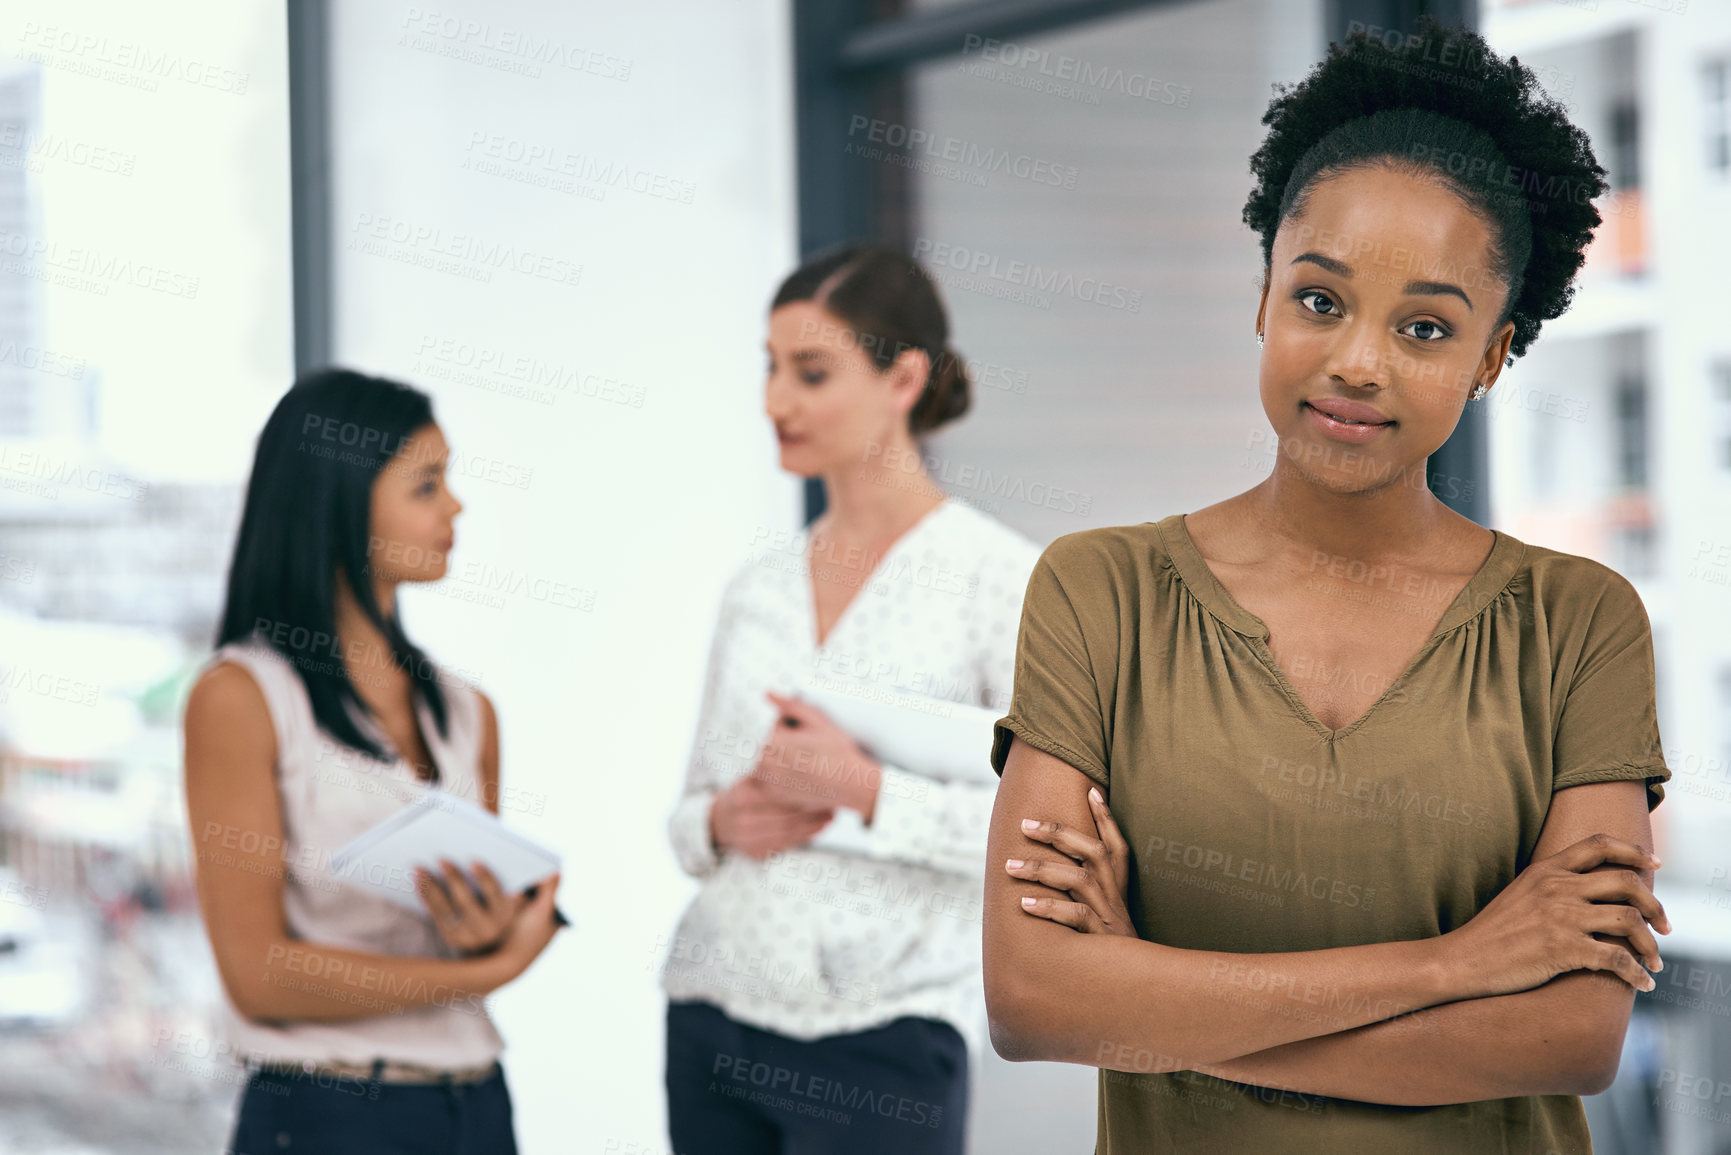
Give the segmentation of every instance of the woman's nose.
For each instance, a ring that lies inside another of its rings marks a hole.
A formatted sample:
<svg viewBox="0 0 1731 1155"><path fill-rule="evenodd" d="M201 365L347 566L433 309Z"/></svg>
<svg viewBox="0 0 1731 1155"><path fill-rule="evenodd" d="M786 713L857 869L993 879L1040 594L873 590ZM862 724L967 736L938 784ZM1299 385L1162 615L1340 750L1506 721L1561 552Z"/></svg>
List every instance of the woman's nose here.
<svg viewBox="0 0 1731 1155"><path fill-rule="evenodd" d="M766 381L765 389L764 408L767 415L773 420L779 421L790 415L791 408L789 391L781 387L773 376Z"/></svg>
<svg viewBox="0 0 1731 1155"><path fill-rule="evenodd" d="M1331 375L1354 387L1381 387L1386 385L1391 366L1389 357L1373 327L1367 324L1359 326L1350 326L1342 334L1332 353L1328 368Z"/></svg>

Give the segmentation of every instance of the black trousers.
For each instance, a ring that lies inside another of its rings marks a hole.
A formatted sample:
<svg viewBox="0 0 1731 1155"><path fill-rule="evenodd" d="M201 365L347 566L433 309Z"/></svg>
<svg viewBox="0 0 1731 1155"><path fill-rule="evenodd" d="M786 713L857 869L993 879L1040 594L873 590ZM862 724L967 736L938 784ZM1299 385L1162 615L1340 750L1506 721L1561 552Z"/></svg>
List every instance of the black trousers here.
<svg viewBox="0 0 1731 1155"><path fill-rule="evenodd" d="M462 1155L516 1155L510 1094L501 1069L484 1081L472 1084L431 1085L382 1083L342 1076L254 1071L242 1095L235 1130L226 1155Z"/></svg>
<svg viewBox="0 0 1731 1155"><path fill-rule="evenodd" d="M666 1068L670 1137L677 1155L962 1155L968 1096L968 1061L964 1039L950 1024L909 1016L872 1030L802 1041L737 1022L709 1003L670 1002L667 1015Z"/></svg>

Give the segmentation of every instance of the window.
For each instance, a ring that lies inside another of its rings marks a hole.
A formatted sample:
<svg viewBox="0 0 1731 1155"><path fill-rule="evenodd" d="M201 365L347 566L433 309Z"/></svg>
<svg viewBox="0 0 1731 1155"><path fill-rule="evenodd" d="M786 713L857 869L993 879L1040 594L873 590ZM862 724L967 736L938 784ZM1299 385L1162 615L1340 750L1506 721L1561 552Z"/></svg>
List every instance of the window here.
<svg viewBox="0 0 1731 1155"><path fill-rule="evenodd" d="M1613 188L1619 190L1638 188L1640 184L1639 153L1639 129L1637 103L1632 98L1619 101L1610 111L1610 182Z"/></svg>
<svg viewBox="0 0 1731 1155"><path fill-rule="evenodd" d="M1530 460L1532 496L1537 500L1544 501L1556 497L1557 483L1556 477L1558 425L1556 421L1542 415L1528 414L1527 421L1531 437Z"/></svg>
<svg viewBox="0 0 1731 1155"><path fill-rule="evenodd" d="M1720 766L1731 767L1731 666L1722 666L1717 679L1718 715L1720 719Z"/></svg>
<svg viewBox="0 0 1731 1155"><path fill-rule="evenodd" d="M1648 482L1647 423L1646 389L1643 382L1636 378L1627 378L1616 387L1616 426L1618 483L1625 489L1644 489Z"/></svg>
<svg viewBox="0 0 1731 1155"><path fill-rule="evenodd" d="M1704 74L1704 116L1707 165L1710 170L1721 175L1731 174L1731 59L1723 58L1708 62Z"/></svg>
<svg viewBox="0 0 1731 1155"><path fill-rule="evenodd" d="M1714 364L1711 369L1710 402L1712 417L1710 426L1713 443L1712 456L1716 467L1723 473L1731 474L1731 360L1723 360Z"/></svg>
<svg viewBox="0 0 1731 1155"><path fill-rule="evenodd" d="M36 1073L50 1068L5 1037L8 1090L32 1102L28 1137L0 1121L0 1145L111 1152L215 1149L235 1095L213 1069L126 1025L166 1014L194 1039L211 1038L220 995L199 923L179 781L179 687L211 646L247 466L263 419L292 376L285 4L194 3L147 11L133 4L9 3L0 53L0 660L10 675L0 690L0 923L19 914L18 895L40 895L41 931L7 962L3 1013L37 1024L36 1043L99 1108L77 1104ZM76 1040L101 1062L87 1063L67 1049ZM90 1137L92 1127L126 1138L113 1144Z"/></svg>

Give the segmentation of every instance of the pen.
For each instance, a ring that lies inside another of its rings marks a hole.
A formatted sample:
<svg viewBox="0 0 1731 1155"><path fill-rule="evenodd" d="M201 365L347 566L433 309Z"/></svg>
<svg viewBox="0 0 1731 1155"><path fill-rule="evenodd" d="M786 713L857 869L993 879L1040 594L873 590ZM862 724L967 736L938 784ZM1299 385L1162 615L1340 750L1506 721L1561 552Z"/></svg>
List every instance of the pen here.
<svg viewBox="0 0 1731 1155"><path fill-rule="evenodd" d="M556 905L553 912L555 924L560 927L568 927L573 924L569 920ZM524 893L527 898L533 900L538 892L538 884L533 884L525 889Z"/></svg>

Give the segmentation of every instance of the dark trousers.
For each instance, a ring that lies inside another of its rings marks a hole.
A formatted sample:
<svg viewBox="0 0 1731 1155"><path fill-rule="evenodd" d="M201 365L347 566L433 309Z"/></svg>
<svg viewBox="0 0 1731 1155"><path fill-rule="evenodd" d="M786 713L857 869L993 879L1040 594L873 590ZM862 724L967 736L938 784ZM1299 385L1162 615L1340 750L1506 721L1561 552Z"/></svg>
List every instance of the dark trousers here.
<svg viewBox="0 0 1731 1155"><path fill-rule="evenodd" d="M516 1155L510 1094L501 1070L485 1081L469 1084L429 1085L374 1082L345 1076L255 1071L246 1084L232 1141L226 1155L446 1155Z"/></svg>
<svg viewBox="0 0 1731 1155"><path fill-rule="evenodd" d="M907 1016L879 1028L804 1042L739 1023L708 1002L670 1002L667 1015L666 1068L670 1136L677 1155L962 1155L968 1096L968 1063L965 1041L949 1023Z"/></svg>

